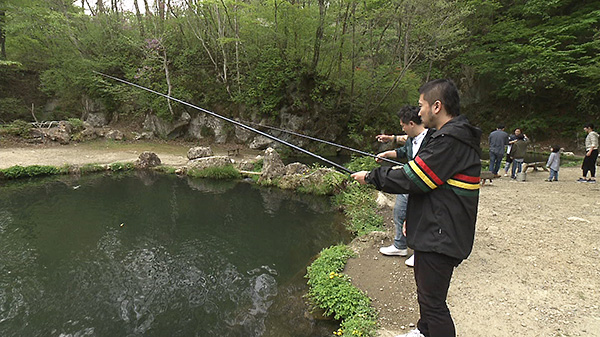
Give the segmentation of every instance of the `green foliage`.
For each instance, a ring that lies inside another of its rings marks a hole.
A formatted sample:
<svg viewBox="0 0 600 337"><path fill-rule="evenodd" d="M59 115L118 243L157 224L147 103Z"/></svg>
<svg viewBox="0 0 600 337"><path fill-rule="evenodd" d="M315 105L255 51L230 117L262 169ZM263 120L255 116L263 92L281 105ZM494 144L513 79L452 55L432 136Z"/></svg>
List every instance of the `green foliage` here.
<svg viewBox="0 0 600 337"><path fill-rule="evenodd" d="M27 110L25 106L20 98L7 97L5 98L0 98L0 120L7 121L29 117L27 116L31 114Z"/></svg>
<svg viewBox="0 0 600 337"><path fill-rule="evenodd" d="M78 118L69 118L68 121L71 126L72 126L73 130L73 132L78 132L82 130L83 130L83 121Z"/></svg>
<svg viewBox="0 0 600 337"><path fill-rule="evenodd" d="M342 319L342 328L333 334L347 336L373 336L375 329L376 312L370 305L370 299L362 292L352 285L348 276L341 273L347 261L354 254L346 245L338 245L322 250L320 255L307 269L307 274L309 289L308 296L314 304L325 311L325 315L332 315L336 319Z"/></svg>
<svg viewBox="0 0 600 337"><path fill-rule="evenodd" d="M116 162L118 163L113 163L109 165L110 170L113 171L130 171L135 169L135 168L134 164L129 162L127 163L122 163Z"/></svg>
<svg viewBox="0 0 600 337"><path fill-rule="evenodd" d="M379 165L375 160L375 158L366 156L353 156L350 162L346 164L346 167L350 170L355 172L362 171L369 171L377 167L379 167Z"/></svg>
<svg viewBox="0 0 600 337"><path fill-rule="evenodd" d="M85 164L80 167L80 172L83 174L99 172L105 171L106 170L104 166L96 164Z"/></svg>
<svg viewBox="0 0 600 337"><path fill-rule="evenodd" d="M264 159L260 158L262 159L257 160L253 162L253 171L256 172L261 172L263 168L264 163Z"/></svg>
<svg viewBox="0 0 600 337"><path fill-rule="evenodd" d="M298 191L302 193L312 194L319 195L332 195L340 191L346 184L350 178L345 174L343 174L337 171L327 170L320 181L312 181L310 178L308 183L304 183L302 186L298 187ZM311 171L308 175L313 174L313 173L322 169L319 165L314 165Z"/></svg>
<svg viewBox="0 0 600 337"><path fill-rule="evenodd" d="M269 48L262 51L257 62L257 66L249 72L245 80L245 85L247 88L240 97L241 101L251 106L258 107L260 113L266 116L277 116L278 111L285 96L285 92L289 82L294 76L294 72L276 49Z"/></svg>
<svg viewBox="0 0 600 337"><path fill-rule="evenodd" d="M377 206L373 191L369 186L361 185L357 183L352 183L341 193L334 196L334 204L342 207L347 217L348 221L347 228L360 236L376 230L380 230L383 222L382 216L376 213Z"/></svg>
<svg viewBox="0 0 600 337"><path fill-rule="evenodd" d="M191 177L198 178L206 178L227 180L241 179L241 175L238 170L231 165L227 165L222 167L210 167L200 170L196 169L192 169L188 171L187 175Z"/></svg>
<svg viewBox="0 0 600 337"><path fill-rule="evenodd" d="M35 165L25 167L17 165L4 169L0 169L0 175L5 179L15 179L31 177L40 176L60 174L65 174L69 172L67 167L58 168L53 166L49 166Z"/></svg>
<svg viewBox="0 0 600 337"><path fill-rule="evenodd" d="M167 174L175 174L177 170L177 168L170 166L161 165L153 168L155 171Z"/></svg>
<svg viewBox="0 0 600 337"><path fill-rule="evenodd" d="M510 5L494 1L491 8L488 1L474 0L469 2L473 5L475 13L469 22L475 32L470 43L470 50L457 58L457 61L473 66L482 79L481 84L485 86L493 99L502 100L501 104L505 108L519 108L519 115L522 119L539 118L544 119L549 115L556 115L563 109L573 109L574 105L579 113L597 115L600 108L600 89L596 84L600 78L600 74L597 70L600 63L600 45L597 31L600 20L600 11L597 3L575 2L569 0L537 1L523 1ZM531 113L523 116L523 109Z"/></svg>
<svg viewBox="0 0 600 337"><path fill-rule="evenodd" d="M32 128L31 124L22 120L16 120L11 123L2 127L2 132L6 134L20 137L25 138L30 138L30 132Z"/></svg>

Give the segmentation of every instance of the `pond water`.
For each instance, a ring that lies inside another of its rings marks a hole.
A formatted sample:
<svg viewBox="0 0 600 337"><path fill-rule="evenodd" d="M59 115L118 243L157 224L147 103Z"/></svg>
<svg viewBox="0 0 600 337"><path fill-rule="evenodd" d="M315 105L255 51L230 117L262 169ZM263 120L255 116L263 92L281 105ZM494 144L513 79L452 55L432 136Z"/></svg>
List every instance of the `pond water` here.
<svg viewBox="0 0 600 337"><path fill-rule="evenodd" d="M276 189L259 188L251 184L191 179L145 173L123 175L50 178L33 182L13 182L0 185L0 336L325 336L335 329L335 322L321 322L304 316L307 309L302 296L306 291L305 268L322 248L348 240L340 215L331 209L328 198L302 195Z"/></svg>

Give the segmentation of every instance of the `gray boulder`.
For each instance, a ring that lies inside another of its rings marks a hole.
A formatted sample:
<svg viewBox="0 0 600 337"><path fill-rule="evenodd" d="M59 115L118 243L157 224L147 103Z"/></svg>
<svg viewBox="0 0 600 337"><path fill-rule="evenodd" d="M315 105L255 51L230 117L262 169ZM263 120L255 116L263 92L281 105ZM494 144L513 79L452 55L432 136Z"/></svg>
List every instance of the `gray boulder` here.
<svg viewBox="0 0 600 337"><path fill-rule="evenodd" d="M202 113L195 116L190 122L188 129L188 135L196 139L203 139L209 137L214 137L215 143L221 144L227 142L227 134L225 126L225 122L215 117Z"/></svg>
<svg viewBox="0 0 600 337"><path fill-rule="evenodd" d="M296 162L292 163L285 166L285 175L301 174L305 174L309 172L310 170L308 166L304 164Z"/></svg>
<svg viewBox="0 0 600 337"><path fill-rule="evenodd" d="M190 160L187 164L187 169L195 169L202 170L211 167L223 167L229 165L233 163L230 157L224 156L213 156L211 157L207 157Z"/></svg>
<svg viewBox="0 0 600 337"><path fill-rule="evenodd" d="M188 150L187 155L188 160L192 160L205 157L209 157L213 156L213 152L211 148L209 147L193 147Z"/></svg>
<svg viewBox="0 0 600 337"><path fill-rule="evenodd" d="M107 132L106 133L104 137L108 139L115 140L119 140L119 141L124 139L124 133L118 130L111 130Z"/></svg>
<svg viewBox="0 0 600 337"><path fill-rule="evenodd" d="M263 159L263 167L261 177L259 178L259 182L266 180L270 180L274 178L283 176L285 172L285 167L281 159L279 154L272 148L268 148L265 152Z"/></svg>
<svg viewBox="0 0 600 337"><path fill-rule="evenodd" d="M136 161L134 165L138 168L145 169L158 166L161 165L161 161L159 157L154 153L152 152L146 151L141 153L139 157Z"/></svg>

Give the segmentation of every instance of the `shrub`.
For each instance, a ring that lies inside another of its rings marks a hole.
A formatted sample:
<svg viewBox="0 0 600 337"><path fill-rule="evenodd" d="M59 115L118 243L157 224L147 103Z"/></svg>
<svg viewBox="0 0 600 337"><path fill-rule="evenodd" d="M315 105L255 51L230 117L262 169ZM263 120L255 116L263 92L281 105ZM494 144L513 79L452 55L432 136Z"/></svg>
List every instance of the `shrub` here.
<svg viewBox="0 0 600 337"><path fill-rule="evenodd" d="M5 126L3 131L7 134L20 137L26 138L30 137L30 131L32 127L33 126L29 123L22 120L16 120L11 123Z"/></svg>
<svg viewBox="0 0 600 337"><path fill-rule="evenodd" d="M342 207L348 218L347 228L359 235L363 235L376 230L380 230L383 220L381 216L376 213L377 206L373 191L373 189L367 186L360 185L357 183L353 183L341 193L334 196L334 204Z"/></svg>
<svg viewBox="0 0 600 337"><path fill-rule="evenodd" d="M86 164L82 166L81 165L80 171L82 174L98 172L101 172L106 170L104 166L96 164Z"/></svg>
<svg viewBox="0 0 600 337"><path fill-rule="evenodd" d="M68 167L58 168L53 166L49 166L35 165L25 167L17 165L5 169L1 169L0 173L4 179L14 179L30 177L39 176L59 174L64 174L68 173Z"/></svg>
<svg viewBox="0 0 600 337"><path fill-rule="evenodd" d="M306 184L298 188L298 192L310 194L323 195L332 195L340 191L346 184L346 183L350 178L346 175L336 171L329 171L323 176L323 180L320 183ZM315 172L321 168L316 164L310 172Z"/></svg>
<svg viewBox="0 0 600 337"><path fill-rule="evenodd" d="M324 310L325 315L333 315L334 319L342 320L341 328L333 334L347 336L370 336L374 334L376 320L376 312L370 305L370 298L352 284L348 276L341 273L347 261L354 254L346 245L338 245L322 250L320 255L307 269L307 274L309 289L308 296L314 305Z"/></svg>
<svg viewBox="0 0 600 337"><path fill-rule="evenodd" d="M72 126L73 130L73 132L77 132L83 130L83 121L77 118L69 118L68 121L71 126Z"/></svg>
<svg viewBox="0 0 600 337"><path fill-rule="evenodd" d="M155 171L168 174L173 174L175 173L177 169L174 167L161 165L153 168Z"/></svg>
<svg viewBox="0 0 600 337"><path fill-rule="evenodd" d="M359 157L353 157L350 162L346 164L346 167L352 171L369 171L375 168L380 166L375 160L373 157L363 156Z"/></svg>
<svg viewBox="0 0 600 337"><path fill-rule="evenodd" d="M118 163L113 163L109 165L110 170L113 171L130 171L134 169L135 168L133 163L122 163L116 162Z"/></svg>

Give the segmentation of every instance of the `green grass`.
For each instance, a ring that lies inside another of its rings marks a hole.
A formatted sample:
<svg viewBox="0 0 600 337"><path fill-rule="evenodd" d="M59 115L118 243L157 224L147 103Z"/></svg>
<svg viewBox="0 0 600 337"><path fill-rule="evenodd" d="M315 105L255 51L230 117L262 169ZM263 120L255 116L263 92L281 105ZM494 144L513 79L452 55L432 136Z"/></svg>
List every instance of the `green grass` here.
<svg viewBox="0 0 600 337"><path fill-rule="evenodd" d="M370 298L352 284L349 277L342 273L348 259L355 254L345 245L338 245L322 250L320 255L307 269L307 274L309 289L308 298L318 307L324 310L325 315L331 315L338 320L342 320L341 328L332 334L340 336L373 336L375 332L377 314L371 303Z"/></svg>

